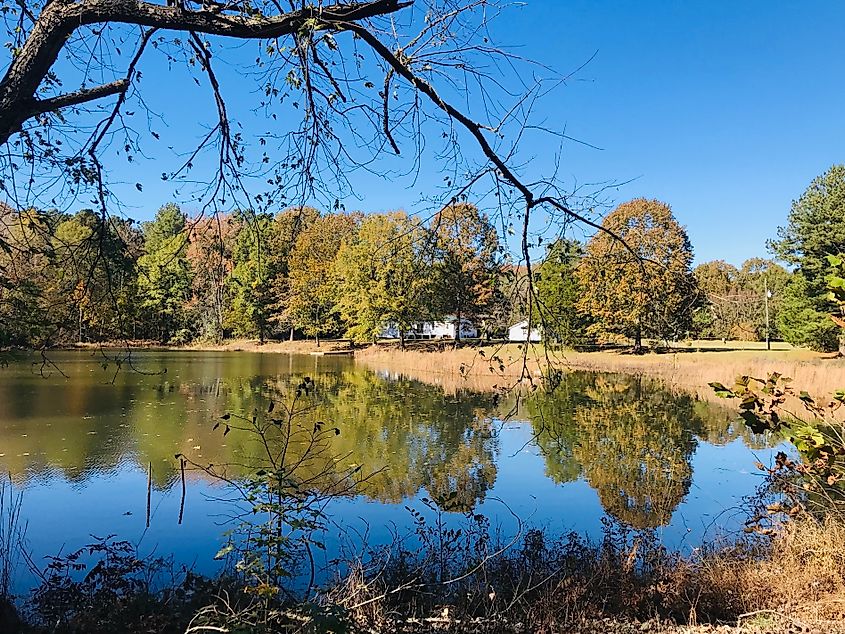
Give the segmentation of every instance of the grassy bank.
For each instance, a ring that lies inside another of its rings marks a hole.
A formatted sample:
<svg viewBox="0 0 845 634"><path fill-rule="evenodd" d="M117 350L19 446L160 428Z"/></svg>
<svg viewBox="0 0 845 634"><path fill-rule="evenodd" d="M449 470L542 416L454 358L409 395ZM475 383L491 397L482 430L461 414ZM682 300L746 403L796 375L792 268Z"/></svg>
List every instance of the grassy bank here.
<svg viewBox="0 0 845 634"><path fill-rule="evenodd" d="M355 361L375 371L404 376L441 387L450 395L460 390L491 391L523 382L540 381L549 369L597 371L647 375L664 380L668 385L705 395L711 392L707 384L715 380L730 385L739 374L765 377L776 371L793 378L796 383L816 395L828 395L845 386L845 359L804 349L793 349L778 343L769 351L759 342L699 342L641 355L633 355L624 350L583 351L548 349L541 345L531 345L526 352L522 345L509 343L490 345L465 344L456 348L452 342L415 342L402 351L396 344L388 343L358 345L354 349ZM228 340L219 344L199 342L185 346L157 346L147 342L80 344L72 347L79 349L124 348L188 351L250 352L296 354L351 352L354 348L348 340L326 340L318 345L312 340L258 342L258 340Z"/></svg>
<svg viewBox="0 0 845 634"><path fill-rule="evenodd" d="M121 342L117 341L92 343L78 343L68 346L69 349L95 350L102 349L148 349L182 351L254 352L292 354L309 354L313 352L321 352L352 351L352 346L349 340L333 340L321 341L319 345L313 340L277 341L269 341L262 343L254 339L234 339L216 343L199 341L181 346L165 345L147 341L129 341Z"/></svg>
<svg viewBox="0 0 845 634"><path fill-rule="evenodd" d="M530 346L527 352L518 344L505 344L498 346L463 347L455 348L447 345L411 347L404 351L389 345L371 346L356 352L356 360L374 370L399 373L412 378L445 386L451 392L461 388L489 390L513 384L521 379L539 379L550 368L641 374L660 378L670 385L700 392L709 391L708 383L716 380L730 385L738 375L765 376L776 371L793 378L796 384L815 394L829 394L845 386L845 360L801 349L781 350L712 350L682 349L639 355L618 351L579 352L571 350L548 350L541 346Z"/></svg>

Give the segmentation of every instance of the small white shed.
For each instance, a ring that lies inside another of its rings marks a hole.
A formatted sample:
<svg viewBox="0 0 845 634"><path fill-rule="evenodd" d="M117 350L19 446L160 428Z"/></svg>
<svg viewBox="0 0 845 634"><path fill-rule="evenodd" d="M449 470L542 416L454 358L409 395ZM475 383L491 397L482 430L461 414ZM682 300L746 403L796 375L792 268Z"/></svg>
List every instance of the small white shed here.
<svg viewBox="0 0 845 634"><path fill-rule="evenodd" d="M509 341L516 342L540 342L542 339L539 329L535 327L531 329L530 334L528 331L528 320L523 320L509 327L508 334Z"/></svg>

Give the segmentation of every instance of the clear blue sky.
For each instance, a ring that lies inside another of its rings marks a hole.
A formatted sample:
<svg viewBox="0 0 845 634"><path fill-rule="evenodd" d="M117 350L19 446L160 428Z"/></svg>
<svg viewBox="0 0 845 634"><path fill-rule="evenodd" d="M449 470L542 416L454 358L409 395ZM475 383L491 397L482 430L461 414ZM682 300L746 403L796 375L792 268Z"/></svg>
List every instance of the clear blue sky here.
<svg viewBox="0 0 845 634"><path fill-rule="evenodd" d="M493 27L499 42L566 74L597 53L594 59L567 85L543 103L540 114L566 133L603 149L595 150L573 143L566 144L561 175L579 182L632 181L609 194L617 203L637 196L656 197L671 204L680 222L687 226L698 262L722 258L737 264L749 257L766 255L765 243L784 222L792 200L802 192L811 179L834 163L845 161L845 2L680 1L670 2L530 0ZM426 185L442 179L438 173L426 173L412 190L404 182L361 179L361 201L350 201L347 206L368 211L412 207ZM147 162L125 179L144 176L144 194L135 192L129 215L146 220L172 194L166 184L154 182L161 169ZM555 146L527 148L536 158L525 171L529 177L547 171ZM158 75L158 91L180 101L190 88L179 84L183 79ZM192 119L190 111L183 109L170 122L170 134ZM254 55L248 47L243 56Z"/></svg>

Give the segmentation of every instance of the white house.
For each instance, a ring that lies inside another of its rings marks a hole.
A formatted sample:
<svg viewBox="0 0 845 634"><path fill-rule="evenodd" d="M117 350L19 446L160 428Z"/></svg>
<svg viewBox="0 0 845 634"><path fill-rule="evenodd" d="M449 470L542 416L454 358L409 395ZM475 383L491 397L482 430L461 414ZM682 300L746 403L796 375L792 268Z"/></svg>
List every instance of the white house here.
<svg viewBox="0 0 845 634"><path fill-rule="evenodd" d="M528 320L523 320L509 327L508 334L509 341L516 342L540 342L542 339L539 329L535 327L531 328L530 335L528 331Z"/></svg>
<svg viewBox="0 0 845 634"><path fill-rule="evenodd" d="M411 329L405 335L405 339L455 339L457 320L453 317L447 317L442 321L430 321L414 323ZM460 338L478 338L478 330L469 319L461 319L460 328ZM390 322L383 325L378 335L379 338L390 339L399 339L399 328L395 322Z"/></svg>
<svg viewBox="0 0 845 634"><path fill-rule="evenodd" d="M457 332L457 320L452 317L448 317L443 321L430 322L431 338L446 338L455 339ZM478 330L469 319L460 319L460 338L474 338L478 337ZM430 324L424 324L424 334L425 332L425 326Z"/></svg>

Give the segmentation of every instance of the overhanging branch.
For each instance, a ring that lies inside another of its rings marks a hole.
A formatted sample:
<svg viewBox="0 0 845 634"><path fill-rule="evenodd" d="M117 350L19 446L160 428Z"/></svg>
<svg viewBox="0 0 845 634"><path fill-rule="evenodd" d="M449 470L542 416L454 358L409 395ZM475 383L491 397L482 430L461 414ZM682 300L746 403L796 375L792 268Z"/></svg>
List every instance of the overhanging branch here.
<svg viewBox="0 0 845 634"><path fill-rule="evenodd" d="M129 80L124 78L94 88L78 90L73 92L42 100L36 100L29 109L29 117L84 103L123 92L129 87Z"/></svg>
<svg viewBox="0 0 845 634"><path fill-rule="evenodd" d="M76 24L90 24L110 22L133 24L171 30L186 31L246 39L274 38L294 34L307 25L310 20L316 21L315 25L339 22L354 22L393 13L412 4L414 0L374 0L370 2L358 2L342 3L326 6L311 6L272 17L260 15L254 17L224 14L214 10L187 11L175 6L166 6L133 0L88 0L68 5L64 16Z"/></svg>
<svg viewBox="0 0 845 634"><path fill-rule="evenodd" d="M95 88L36 101L35 95L70 36L79 26L112 23L131 24L159 29L198 33L243 39L275 38L294 34L305 28L324 28L334 24L345 24L393 13L411 5L414 0L372 0L368 2L343 2L327 6L315 5L273 16L224 14L217 8L192 11L179 7L132 0L82 0L75 2L57 0L46 4L25 41L0 82L0 145L5 144L11 135L20 130L23 123L32 116L71 105L76 105L104 96L122 93L128 86L121 80Z"/></svg>

